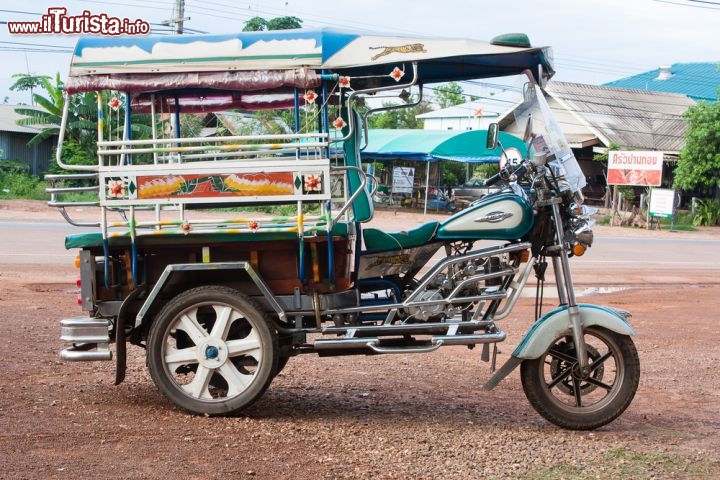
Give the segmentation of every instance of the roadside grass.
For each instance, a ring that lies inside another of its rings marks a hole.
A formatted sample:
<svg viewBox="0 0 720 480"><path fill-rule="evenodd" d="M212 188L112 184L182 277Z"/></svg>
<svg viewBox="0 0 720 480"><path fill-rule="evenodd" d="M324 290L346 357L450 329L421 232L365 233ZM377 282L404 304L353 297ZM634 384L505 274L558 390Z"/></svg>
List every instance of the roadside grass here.
<svg viewBox="0 0 720 480"><path fill-rule="evenodd" d="M617 448L601 454L598 460L594 460L582 465L557 464L543 470L530 472L517 478L522 480L591 479L603 479L612 477L633 480L639 480L663 478L692 479L714 479L720 477L720 461L705 458L677 453L647 453Z"/></svg>

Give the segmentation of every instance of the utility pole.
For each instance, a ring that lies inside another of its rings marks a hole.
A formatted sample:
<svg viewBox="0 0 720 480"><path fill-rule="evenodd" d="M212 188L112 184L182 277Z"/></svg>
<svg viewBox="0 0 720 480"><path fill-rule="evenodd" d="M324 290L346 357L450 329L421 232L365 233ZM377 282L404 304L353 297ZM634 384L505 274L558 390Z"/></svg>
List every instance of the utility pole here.
<svg viewBox="0 0 720 480"><path fill-rule="evenodd" d="M191 17L184 17L184 0L176 0L175 5L173 9L173 19L162 21L163 25L172 26L174 30L174 34L179 35L183 35L183 25L185 21L189 21Z"/></svg>

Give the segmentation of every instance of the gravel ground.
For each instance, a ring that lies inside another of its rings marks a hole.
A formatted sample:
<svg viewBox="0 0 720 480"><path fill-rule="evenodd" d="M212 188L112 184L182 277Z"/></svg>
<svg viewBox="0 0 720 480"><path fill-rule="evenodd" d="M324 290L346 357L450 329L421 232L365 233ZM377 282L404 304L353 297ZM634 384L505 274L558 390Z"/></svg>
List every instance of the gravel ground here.
<svg viewBox="0 0 720 480"><path fill-rule="evenodd" d="M714 373L720 360L717 340L720 330L712 312L720 310L720 283L717 278L677 285L658 285L588 297L582 300L631 309L642 370L641 384L634 402L618 420L593 432L570 432L553 427L536 414L525 398L516 371L490 393L480 388L490 375L488 365L479 360L479 351L454 346L430 354L320 358L313 355L292 358L262 398L238 418L193 417L177 411L158 394L146 371L143 350L130 348L128 379L119 386L113 386L114 363L65 363L59 360L58 318L79 314L73 286L75 272L67 266L0 264L0 308L4 331L0 354L7 362L0 383L0 479L114 477L140 479L295 478L417 478L428 479L507 478L544 479L567 478L720 478L720 379ZM501 347L499 362L503 362L532 320L532 301L523 299L505 325L510 337ZM24 218L32 218L33 212L23 209ZM17 216L0 207L1 215Z"/></svg>

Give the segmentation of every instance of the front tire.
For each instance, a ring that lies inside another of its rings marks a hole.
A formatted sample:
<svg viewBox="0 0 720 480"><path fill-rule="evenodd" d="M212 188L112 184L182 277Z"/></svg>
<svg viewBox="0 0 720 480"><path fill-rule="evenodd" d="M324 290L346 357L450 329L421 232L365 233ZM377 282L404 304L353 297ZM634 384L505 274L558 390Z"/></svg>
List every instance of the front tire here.
<svg viewBox="0 0 720 480"><path fill-rule="evenodd" d="M220 286L204 286L188 290L176 296L163 308L151 326L148 337L148 366L150 374L160 393L178 407L194 414L215 416L236 414L254 402L268 387L276 371L278 350L276 335L271 329L259 306L245 295L231 288Z"/></svg>
<svg viewBox="0 0 720 480"><path fill-rule="evenodd" d="M525 360L521 366L521 378L524 391L530 403L539 414L555 425L572 430L590 430L606 425L622 414L632 401L639 384L640 370L638 353L631 338L601 327L593 326L584 331L590 374L584 377L579 374L577 357L572 336L563 336L556 339L545 353L539 359Z"/></svg>

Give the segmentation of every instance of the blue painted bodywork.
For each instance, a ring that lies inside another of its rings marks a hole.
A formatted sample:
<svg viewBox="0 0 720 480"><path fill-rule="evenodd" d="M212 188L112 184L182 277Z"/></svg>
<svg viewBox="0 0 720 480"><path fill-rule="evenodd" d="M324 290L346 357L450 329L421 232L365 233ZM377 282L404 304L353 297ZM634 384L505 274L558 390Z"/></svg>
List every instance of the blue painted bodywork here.
<svg viewBox="0 0 720 480"><path fill-rule="evenodd" d="M522 238L530 231L534 224L534 215L532 206L525 195L516 190L505 190L500 192L487 195L475 205L456 214L443 222L438 230L437 238L441 240L456 240L460 239L475 240L514 240ZM485 222L476 222L477 218L486 214L495 212L508 213L513 211L513 216L497 223Z"/></svg>

